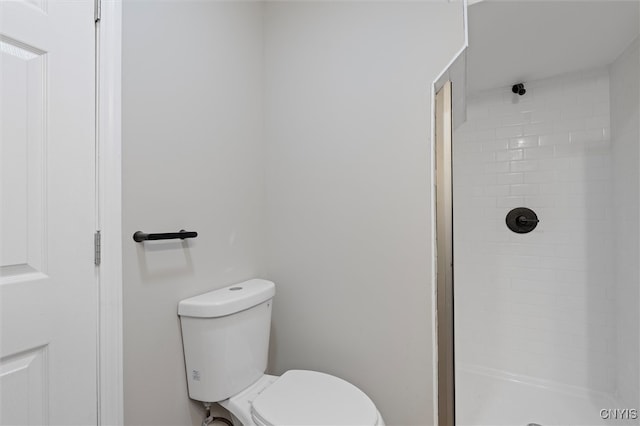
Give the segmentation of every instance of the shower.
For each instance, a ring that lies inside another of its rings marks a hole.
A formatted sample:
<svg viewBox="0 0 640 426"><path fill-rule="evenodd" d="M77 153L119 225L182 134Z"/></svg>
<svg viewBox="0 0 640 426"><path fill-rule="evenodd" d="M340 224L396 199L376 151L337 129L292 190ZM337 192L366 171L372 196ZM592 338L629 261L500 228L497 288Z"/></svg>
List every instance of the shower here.
<svg viewBox="0 0 640 426"><path fill-rule="evenodd" d="M452 141L455 376L455 416L457 425L589 425L637 423L639 403L638 226L640 189L639 156L640 45L637 2L516 2L482 1L469 7L469 46L466 56L466 118L455 121Z"/></svg>
<svg viewBox="0 0 640 426"><path fill-rule="evenodd" d="M523 83L519 83L512 86L512 92L521 96L523 96L526 92L526 90Z"/></svg>

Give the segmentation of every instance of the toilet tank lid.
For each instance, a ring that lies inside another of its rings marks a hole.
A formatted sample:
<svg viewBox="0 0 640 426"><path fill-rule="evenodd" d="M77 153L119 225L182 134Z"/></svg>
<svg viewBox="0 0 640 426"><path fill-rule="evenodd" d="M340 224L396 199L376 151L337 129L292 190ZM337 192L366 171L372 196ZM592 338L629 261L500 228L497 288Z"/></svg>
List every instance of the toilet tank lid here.
<svg viewBox="0 0 640 426"><path fill-rule="evenodd" d="M275 284L271 281L260 279L254 279L219 289L183 300L179 302L178 311L178 315L188 317L211 318L220 317L233 314L250 308L271 299L275 294Z"/></svg>

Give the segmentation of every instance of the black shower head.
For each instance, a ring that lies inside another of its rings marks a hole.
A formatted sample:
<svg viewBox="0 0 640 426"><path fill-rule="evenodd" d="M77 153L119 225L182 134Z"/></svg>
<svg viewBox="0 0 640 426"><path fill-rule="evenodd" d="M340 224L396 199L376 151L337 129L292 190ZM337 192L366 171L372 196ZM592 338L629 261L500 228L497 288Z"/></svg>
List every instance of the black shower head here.
<svg viewBox="0 0 640 426"><path fill-rule="evenodd" d="M521 96L525 94L526 92L525 88L523 83L519 83L512 86L512 92L517 94Z"/></svg>

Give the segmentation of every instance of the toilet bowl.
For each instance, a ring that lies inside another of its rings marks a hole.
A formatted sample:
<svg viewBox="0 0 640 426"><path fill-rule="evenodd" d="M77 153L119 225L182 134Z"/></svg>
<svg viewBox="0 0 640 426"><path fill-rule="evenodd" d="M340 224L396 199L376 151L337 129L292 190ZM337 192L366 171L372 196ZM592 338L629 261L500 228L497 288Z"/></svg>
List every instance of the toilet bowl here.
<svg viewBox="0 0 640 426"><path fill-rule="evenodd" d="M217 402L231 413L236 426L332 425L339 426L383 426L384 422L375 405L365 393L349 382L334 376L320 372L304 370L290 370L279 376L265 375L269 340L272 298L275 294L275 285L270 281L255 279L187 299L179 303L178 313L180 317L189 394L190 398L207 403Z"/></svg>

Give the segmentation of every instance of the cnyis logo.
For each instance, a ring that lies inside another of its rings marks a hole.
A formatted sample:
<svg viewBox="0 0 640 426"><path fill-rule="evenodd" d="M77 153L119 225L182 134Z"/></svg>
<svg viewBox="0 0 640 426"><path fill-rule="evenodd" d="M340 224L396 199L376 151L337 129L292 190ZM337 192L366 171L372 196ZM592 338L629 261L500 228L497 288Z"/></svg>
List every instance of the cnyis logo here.
<svg viewBox="0 0 640 426"><path fill-rule="evenodd" d="M192 380L196 381L200 381L200 371L198 370L192 370Z"/></svg>
<svg viewBox="0 0 640 426"><path fill-rule="evenodd" d="M630 409L626 408L622 409L600 409L600 417L605 420L634 420L638 419L638 410L634 408L635 409Z"/></svg>

